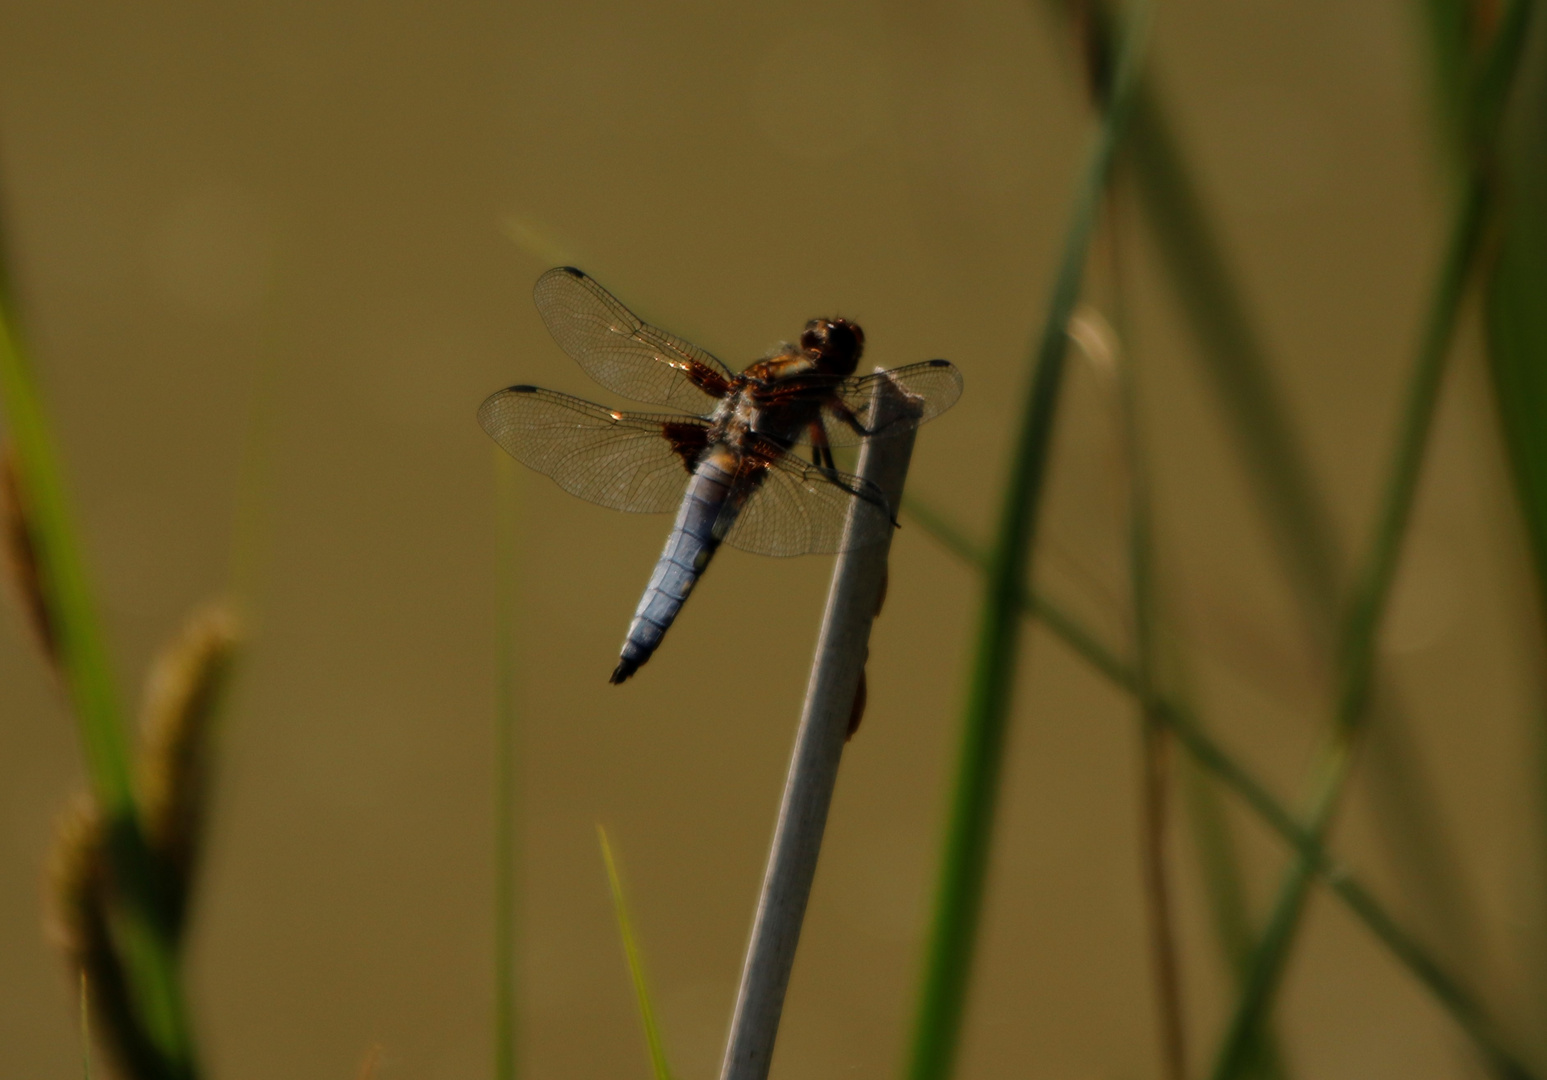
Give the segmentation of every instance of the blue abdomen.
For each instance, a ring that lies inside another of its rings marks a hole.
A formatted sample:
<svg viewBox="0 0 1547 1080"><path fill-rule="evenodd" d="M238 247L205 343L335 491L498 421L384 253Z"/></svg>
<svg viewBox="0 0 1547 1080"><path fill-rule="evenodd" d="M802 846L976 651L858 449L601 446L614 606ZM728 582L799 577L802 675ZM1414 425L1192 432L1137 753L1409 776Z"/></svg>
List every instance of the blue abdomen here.
<svg viewBox="0 0 1547 1080"><path fill-rule="evenodd" d="M638 606L621 651L620 660L609 681L616 684L625 681L650 658L719 545L730 520L723 520L732 477L715 463L716 455L709 454L695 466L672 530Z"/></svg>

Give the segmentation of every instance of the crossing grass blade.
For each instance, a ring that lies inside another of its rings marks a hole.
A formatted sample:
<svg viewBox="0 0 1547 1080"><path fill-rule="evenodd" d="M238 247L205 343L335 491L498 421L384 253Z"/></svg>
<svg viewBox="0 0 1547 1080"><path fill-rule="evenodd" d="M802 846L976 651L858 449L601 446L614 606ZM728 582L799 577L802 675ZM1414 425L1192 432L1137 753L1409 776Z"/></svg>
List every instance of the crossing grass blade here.
<svg viewBox="0 0 1547 1080"><path fill-rule="evenodd" d="M1129 112L1149 7L1145 0L1134 3L1123 32L1110 100L1085 160L1044 325L1033 352L1034 369L1002 499L999 529L985 580L980 623L960 744L908 1065L910 1080L943 1080L952 1070L964 1012L990 848L1003 752L1018 660L1021 596L1025 591L1064 369L1068 323L1078 300L1095 226Z"/></svg>
<svg viewBox="0 0 1547 1080"><path fill-rule="evenodd" d="M115 937L140 1026L157 1052L165 1080L187 1080L197 1073L180 980L170 906L143 828L135 796L127 730L70 508L61 466L39 388L20 343L8 294L0 294L0 403L11 439L22 507L37 564L61 677L69 692L94 795L104 823L108 854L121 895Z"/></svg>
<svg viewBox="0 0 1547 1080"><path fill-rule="evenodd" d="M671 1080L672 1076L665 1054L662 1034L656 1018L623 887L606 831L599 823L597 829L602 856L606 869L620 935L636 996L654 1080Z"/></svg>
<svg viewBox="0 0 1547 1080"><path fill-rule="evenodd" d="M1470 165L1460 196L1424 327L1373 538L1354 590L1339 646L1337 702L1328 738L1314 771L1305 823L1309 835L1320 844L1330 829L1364 727L1372 695L1376 639L1414 501L1429 434L1461 306L1483 243L1494 193L1485 140ZM1221 1043L1212 1073L1214 1080L1230 1080L1241 1073L1254 1032L1273 1001L1298 930L1314 872L1314 860L1302 855L1285 875L1265 930L1254 952L1252 970ZM1526 0L1517 0L1504 15L1478 83L1479 100L1492 103L1479 111L1477 131L1487 133L1496 122L1488 113L1503 104L1519 59L1528 8Z"/></svg>
<svg viewBox="0 0 1547 1080"><path fill-rule="evenodd" d="M1478 6L1470 0L1422 0L1419 6L1428 52L1428 66L1431 97L1442 142L1453 160L1463 157L1469 140L1468 99L1470 95L1473 72L1473 63L1481 21Z"/></svg>
<svg viewBox="0 0 1547 1080"><path fill-rule="evenodd" d="M1500 133L1499 151L1502 194L1498 249L1485 286L1484 313L1485 342L1498 418L1526 538L1535 568L1539 617L1547 623L1547 302L1547 145L1542 134L1547 128L1547 19L1537 13L1523 54L1519 94ZM1547 708L1539 704L1537 806L1547 816ZM1547 1018L1539 1005L1533 1016L1539 1029ZM1538 826L1539 842L1547 844L1547 823ZM1543 986L1544 973L1538 972L1536 986Z"/></svg>
<svg viewBox="0 0 1547 1080"><path fill-rule="evenodd" d="M1133 122L1126 148L1139 203L1154 240L1161 268L1196 344L1195 354L1220 404L1258 504L1271 528L1275 551L1296 596L1307 642L1323 657L1332 651L1343 586L1342 557L1330 514L1277 387L1270 352L1229 269L1218 233L1169 118L1159 80L1147 76L1136 90ZM1455 854L1430 810L1435 796L1411 743L1410 726L1390 686L1382 689L1380 735L1364 754L1377 798L1373 804L1378 834L1406 888L1457 951L1471 937L1472 917ZM1455 0L1428 0L1440 6Z"/></svg>
<svg viewBox="0 0 1547 1080"><path fill-rule="evenodd" d="M1211 916L1216 945L1238 988L1248 973L1253 932L1237 843L1217 787L1205 768L1188 755L1179 762L1179 782L1197 854L1202 885ZM1249 1073L1265 1080L1280 1080L1286 1074L1279 1041L1270 1024L1265 1023L1258 1035L1254 1066Z"/></svg>
<svg viewBox="0 0 1547 1080"><path fill-rule="evenodd" d="M1408 520L1461 296L1481 234L1483 201L1479 192L1469 191L1452 240L1419 362L1411 381L1407 408L1375 538L1352 605L1341 648L1338 700L1331 730L1315 770L1306 816L1307 830L1319 843L1325 839L1340 801L1370 705L1375 643ZM1211 1073L1215 1080L1230 1080L1245 1068L1249 1044L1263 1015L1270 1009L1297 933L1314 873L1310 860L1302 857L1288 870L1253 958L1251 972L1237 1004Z"/></svg>
<svg viewBox="0 0 1547 1080"><path fill-rule="evenodd" d="M1181 701L1161 694L1156 701L1157 712L1196 765L1230 790L1298 855L1312 863L1327 886L1469 1036L1480 1053L1500 1075L1521 1078L1535 1075L1503 1039L1498 1025L1474 993L1432 953L1414 933L1399 922L1349 868L1337 862L1260 780L1217 742L1191 708ZM1079 657L1119 688L1137 696L1139 684L1134 670L1080 621L1051 600L1028 588L1018 598L1021 615L1039 620ZM951 552L982 573L988 572L987 553L922 497L912 493L904 503L903 513ZM1241 915L1230 940L1237 951L1250 950L1244 906L1238 895L1227 904ZM1226 881L1239 888L1238 868L1229 852L1224 853ZM1267 1045L1260 1061L1275 1060ZM1250 956L1237 955L1236 962L1245 968Z"/></svg>

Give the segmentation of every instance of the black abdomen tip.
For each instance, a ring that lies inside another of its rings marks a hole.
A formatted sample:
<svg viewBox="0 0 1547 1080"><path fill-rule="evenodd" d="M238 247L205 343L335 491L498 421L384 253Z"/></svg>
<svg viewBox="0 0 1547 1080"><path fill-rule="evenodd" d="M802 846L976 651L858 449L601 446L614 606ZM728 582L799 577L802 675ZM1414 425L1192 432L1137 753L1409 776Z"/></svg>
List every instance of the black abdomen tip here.
<svg viewBox="0 0 1547 1080"><path fill-rule="evenodd" d="M617 666L612 673L609 682L614 685L623 683L637 671L638 664L625 658L620 660Z"/></svg>

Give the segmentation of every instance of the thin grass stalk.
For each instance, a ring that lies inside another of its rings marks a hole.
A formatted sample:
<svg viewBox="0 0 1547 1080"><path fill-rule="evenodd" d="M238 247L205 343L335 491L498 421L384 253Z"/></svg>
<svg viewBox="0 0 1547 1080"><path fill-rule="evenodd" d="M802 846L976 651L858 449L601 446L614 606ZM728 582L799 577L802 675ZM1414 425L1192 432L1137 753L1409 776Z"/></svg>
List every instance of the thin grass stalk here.
<svg viewBox="0 0 1547 1080"><path fill-rule="evenodd" d="M83 1080L91 1080L92 1070L92 1042L88 980L87 973L83 970L79 973L78 990L80 1021L80 1032Z"/></svg>
<svg viewBox="0 0 1547 1080"><path fill-rule="evenodd" d="M1206 205L1171 128L1158 87L1151 82L1141 90L1129 146L1137 191L1167 276L1199 347L1197 355L1216 391L1258 503L1272 529L1276 553L1294 589L1307 642L1322 656L1332 649L1342 583L1342 558L1328 508L1317 489L1305 450L1283 408L1272 374L1269 352L1230 273ZM1416 757L1410 746L1409 729L1393 690L1381 694L1383 738L1371 747L1371 769L1380 795L1412 788L1418 797L1406 802L1382 797L1375 806L1382 842L1391 853L1397 870L1429 907L1436 925L1449 926L1454 939L1465 934L1467 906L1454 885L1460 878L1452 852L1423 810L1422 775L1401 769Z"/></svg>
<svg viewBox="0 0 1547 1080"><path fill-rule="evenodd" d="M1135 89L1131 130L1123 148L1140 206L1185 319L1199 345L1199 358L1222 401L1262 508L1272 525L1278 554L1295 589L1313 639L1324 642L1335 617L1339 560L1329 515L1306 465L1306 456L1279 402L1265 345L1225 262L1222 246L1190 168L1172 130L1165 99L1155 78L1145 75ZM1075 18L1086 63L1087 83L1097 82L1091 67L1110 51L1100 19ZM1090 3L1051 0L1065 16L1092 8Z"/></svg>
<svg viewBox="0 0 1547 1080"><path fill-rule="evenodd" d="M1415 365L1375 534L1354 591L1339 650L1338 692L1331 732L1315 769L1306 821L1308 833L1320 843L1326 838L1352 765L1371 696L1376 641L1409 520L1443 376L1465 288L1483 236L1489 194L1480 176L1470 180L1457 212ZM1254 955L1252 972L1240 996L1211 1073L1215 1080L1229 1080L1243 1069L1258 1023L1271 1005L1299 927L1315 869L1313 861L1302 857L1288 870Z"/></svg>
<svg viewBox="0 0 1547 1080"><path fill-rule="evenodd" d="M1043 330L1033 352L1034 367L1003 498L998 530L985 581L981 617L926 955L908 1068L910 1080L943 1080L951 1071L960 1035L982 901L1005 740L1017 668L1020 625L1019 597L1026 589L1063 374L1069 321L1080 295L1084 272L1102 201L1131 106L1149 11L1147 0L1135 0L1122 32L1111 96L1083 167Z"/></svg>
<svg viewBox="0 0 1547 1080"><path fill-rule="evenodd" d="M1320 656L1331 649L1341 587L1340 556L1330 514L1316 487L1306 455L1280 402L1266 348L1227 267L1213 224L1169 123L1163 97L1156 81L1146 76L1137 89L1131 133L1126 143L1126 158L1168 278L1199 347L1198 356L1219 397L1260 506L1272 528L1276 552L1293 587L1309 642ZM1423 898L1436 924L1448 928L1451 942L1463 942L1471 922L1453 851L1429 813L1425 776L1412 767L1417 759L1394 690L1382 692L1382 737L1369 749L1371 775L1376 781L1376 820L1383 841L1411 892ZM1110 51L1098 38L1105 30L1099 17L1075 19L1087 65L1087 81L1096 82L1091 67ZM1265 1049L1259 1058L1271 1061L1276 1055ZM1093 6L1075 3L1076 12Z"/></svg>
<svg viewBox="0 0 1547 1080"><path fill-rule="evenodd" d="M635 993L653 1075L656 1080L671 1080L672 1076L666 1056L661 1029L657 1021L639 947L632 923L625 892L606 830L598 823L597 832L621 940Z"/></svg>
<svg viewBox="0 0 1547 1080"><path fill-rule="evenodd" d="M1150 83L1141 95L1130 145L1139 194L1170 281L1199 346L1199 355L1222 403L1259 504L1273 529L1278 557L1295 589L1306 639L1320 656L1330 652L1340 590L1340 555L1328 508L1319 494L1305 453L1274 389L1269 355L1231 278L1206 207L1171 130L1158 89ZM1454 851L1428 809L1434 801L1395 690L1387 685L1378 696L1381 734L1367 749L1379 837L1408 890L1425 903L1433 925L1445 928L1455 952L1462 954L1472 921Z"/></svg>
<svg viewBox="0 0 1547 1080"><path fill-rule="evenodd" d="M1170 198L1174 213L1160 213L1161 248L1196 334L1213 354L1206 367L1238 419L1236 437L1255 442L1256 459L1279 463L1273 473L1252 474L1280 541L1277 545L1308 619L1322 625L1331 614L1335 564L1331 530L1292 438L1292 429L1276 407L1263 350L1239 296L1234 291L1185 163L1170 135L1162 99L1154 79L1145 76L1136 89L1134 128L1126 145L1129 176L1135 176L1152 220L1158 198ZM1217 808L1206 785L1196 783L1188 815L1198 844L1217 940L1236 979L1243 977L1241 933L1248 923L1238 866L1209 858L1211 840L1228 840L1228 822L1208 813ZM1072 18L1093 103L1101 103L1102 68L1110 54L1109 30L1097 0L1053 0L1053 5ZM1265 1026L1258 1056L1268 1077L1282 1073L1274 1034ZM1147 753L1164 740L1146 735ZM1319 581L1322 595L1319 602L1311 598Z"/></svg>
<svg viewBox="0 0 1547 1080"><path fill-rule="evenodd" d="M496 671L494 793L494 1017L493 1080L514 1080L517 1072L516 1039L516 964L515 953L516 905L516 789L517 749L514 666L516 549L515 470L510 457L498 449L494 452L496 531L495 663Z"/></svg>
<svg viewBox="0 0 1547 1080"><path fill-rule="evenodd" d="M1153 694L1146 691L1141 711L1141 860L1150 928L1152 963L1160 1022L1163 1075L1170 1080L1186 1080L1186 1031L1181 984L1180 961L1176 940L1172 899L1166 855L1170 799L1167 779L1170 741L1169 730L1153 705Z"/></svg>
<svg viewBox="0 0 1547 1080"><path fill-rule="evenodd" d="M1249 912L1237 844L1215 778L1190 755L1183 755L1178 762L1178 781L1186 806L1202 884L1210 913L1217 946L1227 969L1238 988L1247 978L1254 935ZM1265 1022L1261 1029L1254 1073L1263 1080L1282 1080L1285 1074L1282 1050L1272 1026ZM1161 716L1169 731L1172 725Z"/></svg>
<svg viewBox="0 0 1547 1080"><path fill-rule="evenodd" d="M1325 848L1265 786L1213 738L1191 708L1179 701L1161 695L1156 702L1159 715L1194 761L1240 797L1247 807L1302 858L1311 861L1328 887L1467 1034L1487 1062L1501 1076L1528 1078L1535 1075L1509 1046L1477 996L1388 911L1349 868L1335 860ZM1137 695L1138 681L1133 669L1078 620L1047 598L1028 588L1018 599L1022 615L1041 621L1078 656L1122 690ZM947 519L915 497L906 504L907 516L964 561L986 574L988 556Z"/></svg>
<svg viewBox="0 0 1547 1080"><path fill-rule="evenodd" d="M1356 588L1340 645L1339 693L1328 743L1317 766L1306 820L1308 833L1320 843L1329 830L1352 761L1370 697L1377 633L1412 507L1428 435L1462 300L1486 232L1492 197L1492 142L1516 71L1531 10L1528 0L1516 0L1505 12L1484 63L1479 66L1472 105L1474 143L1444 259L1431 303L1374 539ZM1252 978L1240 998L1216 1059L1214 1080L1228 1080L1240 1071L1253 1030L1271 1004L1300 923L1313 872L1312 860L1302 857L1288 872L1255 955Z"/></svg>
<svg viewBox="0 0 1547 1080"><path fill-rule="evenodd" d="M1191 756L1228 786L1305 861L1372 934L1430 993L1435 1000L1466 1033L1492 1071L1500 1077L1528 1080L1536 1075L1510 1046L1478 997L1420 942L1417 936L1398 922L1353 873L1327 853L1323 839L1304 826L1247 770L1230 755L1199 725L1191 712L1169 701L1163 704L1167 722Z"/></svg>
<svg viewBox="0 0 1547 1080"><path fill-rule="evenodd" d="M116 907L115 936L138 1020L163 1063L161 1072L170 1080L186 1080L195 1075L194 1053L177 964L174 921L164 886L147 842L136 801L127 733L65 491L62 472L37 385L18 342L5 295L0 295L0 397L15 453L21 499L36 552L61 672L72 701L94 794L103 817L106 848L121 901Z"/></svg>
<svg viewBox="0 0 1547 1080"><path fill-rule="evenodd" d="M1168 766L1171 737L1157 707L1156 619L1157 615L1154 574L1153 525L1149 482L1142 444L1133 356L1120 336L1114 332L1112 352L1119 390L1120 436L1129 490L1129 568L1132 611L1133 663L1140 720L1140 841L1142 876L1149 930L1161 1046L1162 1075L1169 1080L1185 1080L1187 1073L1186 1030L1166 849L1169 813ZM1109 193L1108 233L1115 305L1121 305L1121 268L1119 264L1117 208Z"/></svg>
<svg viewBox="0 0 1547 1080"><path fill-rule="evenodd" d="M1199 347L1196 354L1222 405L1258 504L1271 527L1275 551L1294 590L1308 643L1319 658L1332 651L1343 577L1338 538L1304 450L1277 391L1268 350L1229 271L1218 236L1181 147L1174 136L1158 81L1147 76L1138 87L1127 161L1167 279ZM1366 752L1377 796L1374 808L1382 840L1410 892L1424 901L1435 925L1444 926L1460 953L1472 922L1467 902L1456 886L1461 879L1455 853L1424 808L1432 802L1423 773L1406 767L1418 760L1394 690L1382 688L1382 739L1374 740ZM1100 24L1083 20L1078 27L1087 36ZM1101 56L1102 47L1086 45L1086 56Z"/></svg>
<svg viewBox="0 0 1547 1080"><path fill-rule="evenodd" d="M1081 310L1071 326L1071 337L1096 370L1112 372L1116 387L1118 441L1128 489L1128 542L1133 670L1137 685L1136 702L1140 719L1139 840L1142 891L1147 916L1162 1071L1167 1080L1184 1080L1187 1074L1186 1031L1166 847L1169 816L1168 764L1171 736L1156 708L1158 668L1152 513L1148 471L1144 457L1134 359L1123 331L1124 271L1122 259L1123 209L1113 189L1109 188L1103 237L1108 289L1113 317L1110 323L1094 307Z"/></svg>

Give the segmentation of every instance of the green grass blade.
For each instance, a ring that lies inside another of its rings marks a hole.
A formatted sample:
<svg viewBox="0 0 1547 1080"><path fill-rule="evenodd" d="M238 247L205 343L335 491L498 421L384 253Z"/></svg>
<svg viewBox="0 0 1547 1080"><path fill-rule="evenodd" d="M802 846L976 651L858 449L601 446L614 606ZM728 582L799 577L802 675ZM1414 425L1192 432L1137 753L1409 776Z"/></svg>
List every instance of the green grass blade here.
<svg viewBox="0 0 1547 1080"><path fill-rule="evenodd" d="M0 296L0 401L14 448L17 474L57 648L61 673L71 698L94 795L105 822L107 847L123 899L115 924L115 937L140 1023L163 1060L166 1077L181 1080L194 1076L193 1049L179 980L170 905L146 840L134 795L127 731L70 510L61 468L38 387L18 340L7 297Z"/></svg>
<svg viewBox="0 0 1547 1080"><path fill-rule="evenodd" d="M1487 352L1499 424L1527 543L1535 569L1539 618L1547 623L1547 308L1542 299L1547 296L1547 146L1541 134L1547 130L1547 19L1537 18L1523 57L1520 92L1500 133L1500 181L1503 192L1499 248L1486 287L1484 318ZM1547 815L1547 709L1537 704L1539 765L1536 796L1540 814ZM1547 1001L1547 975L1538 964L1536 1001ZM1534 1014L1538 1030L1543 1028L1544 1015L1539 1005ZM1547 842L1547 825L1538 825L1539 842Z"/></svg>
<svg viewBox="0 0 1547 1080"><path fill-rule="evenodd" d="M517 724L515 701L515 581L518 560L514 462L499 449L494 450L496 521L496 676L494 810L494 1021L493 1080L514 1080L517 1072L516 959L515 955L517 844L516 810Z"/></svg>
<svg viewBox="0 0 1547 1080"><path fill-rule="evenodd" d="M105 816L132 818L136 813L132 784L132 766L125 724L68 505L62 473L36 382L19 346L8 310L0 310L0 393L12 442L28 520L38 547L42 583L54 619L62 669L78 719L93 792Z"/></svg>
<svg viewBox="0 0 1547 1080"><path fill-rule="evenodd" d="M1020 623L1019 600L1026 586L1066 354L1068 323L1078 299L1093 233L1129 109L1147 6L1140 1L1125 33L1111 102L1086 158L1045 323L1033 355L1035 365L1002 504L999 529L985 584L980 627L964 720L908 1069L911 1080L942 1080L951 1072L963 1017L986 872L1003 747L1015 679Z"/></svg>
<svg viewBox="0 0 1547 1080"><path fill-rule="evenodd" d="M1470 95L1474 52L1477 42L1481 12L1474 0L1423 0L1419 5L1428 46L1431 96L1438 121L1437 125L1446 149L1456 156L1460 155L1469 141L1468 99Z"/></svg>
<svg viewBox="0 0 1547 1080"><path fill-rule="evenodd" d="M1547 296L1547 148L1539 134L1547 128L1547 32L1545 28L1537 49L1544 54L1529 95L1522 103L1520 125L1536 129L1529 135L1515 131L1506 144L1505 177L1509 188L1499 252L1488 282L1485 315L1489 359L1501 427L1504 435L1517 494L1542 592L1542 610L1547 613L1547 306L1542 299Z"/></svg>
<svg viewBox="0 0 1547 1080"><path fill-rule="evenodd" d="M1317 766L1306 821L1310 835L1322 842L1330 826L1351 766L1371 694L1376 638L1408 522L1461 302L1482 240L1489 194L1479 172L1469 180L1457 211L1421 341L1374 536L1354 593L1339 649L1338 697L1331 732ZM1259 1023L1271 1005L1298 930L1314 872L1313 860L1298 858L1284 878L1266 928L1254 954L1251 974L1238 1000L1211 1073L1215 1080L1230 1080L1243 1070Z"/></svg>
<svg viewBox="0 0 1547 1080"><path fill-rule="evenodd" d="M1371 694L1376 638L1409 518L1444 371L1465 291L1481 248L1491 205L1491 166L1488 146L1520 58L1529 10L1527 0L1515 0L1504 15L1486 61L1480 66L1473 115L1478 137L1427 316L1374 537L1356 587L1340 642L1338 697L1331 731L1316 770L1306 821L1308 833L1320 844L1329 829L1352 763ZM1242 1071L1254 1032L1271 1005L1299 927L1314 870L1314 860L1302 854L1286 875L1265 931L1255 951L1251 976L1239 999L1216 1058L1213 1080L1230 1080Z"/></svg>
<svg viewBox="0 0 1547 1080"><path fill-rule="evenodd" d="M636 996L653 1074L656 1080L671 1080L672 1075L665 1055L663 1039L655 1014L621 879L605 829L598 824L598 837L607 873L620 935Z"/></svg>
<svg viewBox="0 0 1547 1080"><path fill-rule="evenodd" d="M1159 82L1146 77L1136 91L1135 111L1127 147L1139 198L1169 282L1198 347L1197 355L1221 405L1257 502L1272 530L1275 550L1297 597L1308 641L1324 656L1332 650L1341 590L1341 559L1332 520L1275 385L1268 351L1226 264L1223 248L1181 148L1172 131ZM1457 884L1461 879L1452 849L1426 809L1433 799L1421 771L1401 767L1417 759L1407 748L1412 737L1393 695L1385 694L1381 738L1366 750L1367 767L1382 794L1403 796L1377 800L1375 822L1383 845L1434 925L1445 927L1449 942L1459 953L1470 936L1470 907ZM1089 36L1092 25L1086 20L1080 27ZM1098 46L1086 54L1100 56L1105 50Z"/></svg>
<svg viewBox="0 0 1547 1080"><path fill-rule="evenodd" d="M1425 947L1416 936L1401 925L1348 868L1334 861L1324 848L1324 839L1300 824L1255 777L1214 741L1186 708L1167 701L1163 705L1169 723L1192 758L1228 786L1308 864L1313 866L1335 895L1359 918L1389 952L1422 984L1471 1039L1496 1076L1527 1080L1535 1075L1509 1047L1478 998Z"/></svg>
<svg viewBox="0 0 1547 1080"><path fill-rule="evenodd" d="M1255 776L1214 740L1192 710L1181 702L1160 696L1156 708L1191 759L1233 792L1298 855L1311 862L1331 890L1456 1021L1500 1075L1524 1078L1533 1075L1504 1042L1479 1000L1414 935L1399 923L1349 869L1333 860L1320 840L1303 827ZM1137 695L1139 683L1133 669L1081 623L1050 600L1029 589L1021 594L1019 605L1024 616L1038 618L1076 654L1121 689ZM904 502L904 513L955 555L986 574L988 556L959 529L915 493ZM1250 949L1243 904L1237 900L1242 915L1236 947L1244 953Z"/></svg>

